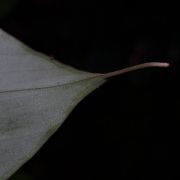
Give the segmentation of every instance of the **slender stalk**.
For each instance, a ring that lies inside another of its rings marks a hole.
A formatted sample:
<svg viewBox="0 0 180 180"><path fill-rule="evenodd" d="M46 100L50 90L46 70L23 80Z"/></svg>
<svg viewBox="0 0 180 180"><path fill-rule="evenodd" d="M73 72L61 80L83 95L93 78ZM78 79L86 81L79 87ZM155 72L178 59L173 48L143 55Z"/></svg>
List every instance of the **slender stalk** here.
<svg viewBox="0 0 180 180"><path fill-rule="evenodd" d="M160 67L165 68L169 66L170 65L169 63L153 62L147 62L149 63L145 63L129 67L119 70L108 73L102 74L103 77L106 78L114 77L115 76L126 73L137 70L146 68L155 67Z"/></svg>

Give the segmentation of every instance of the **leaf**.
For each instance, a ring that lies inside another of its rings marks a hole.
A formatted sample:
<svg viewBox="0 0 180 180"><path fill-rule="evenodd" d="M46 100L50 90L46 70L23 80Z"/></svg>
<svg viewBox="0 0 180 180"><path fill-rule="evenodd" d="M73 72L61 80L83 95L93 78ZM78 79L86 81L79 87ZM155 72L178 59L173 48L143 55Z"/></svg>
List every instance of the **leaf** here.
<svg viewBox="0 0 180 180"><path fill-rule="evenodd" d="M105 82L107 78L133 70L146 67L155 66L165 67L169 64L161 63L148 63L105 74L97 74L81 71L65 65L54 60L52 60L47 56L37 52L31 49L0 29L0 179L3 180L9 177L20 167L34 155L47 140L61 125L76 105L87 95Z"/></svg>

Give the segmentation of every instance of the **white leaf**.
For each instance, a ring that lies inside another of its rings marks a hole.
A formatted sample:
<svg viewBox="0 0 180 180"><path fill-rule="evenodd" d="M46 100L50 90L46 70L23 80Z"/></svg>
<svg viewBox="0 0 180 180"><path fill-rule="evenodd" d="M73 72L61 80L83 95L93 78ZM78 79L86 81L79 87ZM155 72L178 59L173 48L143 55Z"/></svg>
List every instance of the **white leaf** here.
<svg viewBox="0 0 180 180"><path fill-rule="evenodd" d="M0 180L6 179L10 176L22 165L36 153L37 151L54 132L58 129L65 119L76 105L80 101L93 90L106 81L103 78L91 73L83 72L54 61L42 54L35 52L1 30L0 33Z"/></svg>
<svg viewBox="0 0 180 180"><path fill-rule="evenodd" d="M48 57L29 48L0 29L0 180L4 180L11 176L14 172L35 154L38 150L47 140L61 125L76 105L87 95L106 81L105 78L115 76L130 71L152 66L167 67L168 63L147 63L105 74L95 74L82 71L75 69L53 60Z"/></svg>

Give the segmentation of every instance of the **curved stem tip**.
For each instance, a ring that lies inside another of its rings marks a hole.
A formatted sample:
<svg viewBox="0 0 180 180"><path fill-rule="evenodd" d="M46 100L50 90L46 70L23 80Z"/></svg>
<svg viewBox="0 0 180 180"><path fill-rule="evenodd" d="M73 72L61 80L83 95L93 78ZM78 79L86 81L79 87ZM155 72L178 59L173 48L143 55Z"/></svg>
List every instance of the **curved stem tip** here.
<svg viewBox="0 0 180 180"><path fill-rule="evenodd" d="M105 78L108 78L120 75L121 74L127 73L133 71L146 68L155 67L160 67L164 68L169 67L170 64L165 62L166 63L158 62L147 62L149 63L145 63L129 67L119 70L108 73L103 74L101 75Z"/></svg>

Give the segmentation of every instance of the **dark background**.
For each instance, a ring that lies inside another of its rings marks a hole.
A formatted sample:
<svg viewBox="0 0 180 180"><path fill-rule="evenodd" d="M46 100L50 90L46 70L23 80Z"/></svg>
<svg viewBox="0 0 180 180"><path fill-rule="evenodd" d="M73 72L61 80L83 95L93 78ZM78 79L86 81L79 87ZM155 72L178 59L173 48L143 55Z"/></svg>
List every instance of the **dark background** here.
<svg viewBox="0 0 180 180"><path fill-rule="evenodd" d="M140 1L132 2L126 1L112 2L101 2L89 0L19 0L0 0L0 27L35 49L55 58L64 63L86 71L95 72L108 72L132 65L151 61L170 62L171 66L167 69L152 68L131 73L110 79L107 83L92 93L78 105L60 128L31 160L24 165L19 171L9 179L14 180L36 180L57 179L68 180L81 178L86 179L104 178L113 179L135 179L141 176L145 179L155 176L161 178L167 176L171 177L180 176L179 171L180 154L179 141L180 134L179 111L179 79L180 41L179 14L176 4L153 1Z"/></svg>

